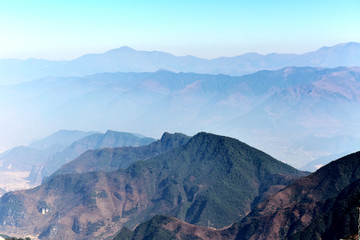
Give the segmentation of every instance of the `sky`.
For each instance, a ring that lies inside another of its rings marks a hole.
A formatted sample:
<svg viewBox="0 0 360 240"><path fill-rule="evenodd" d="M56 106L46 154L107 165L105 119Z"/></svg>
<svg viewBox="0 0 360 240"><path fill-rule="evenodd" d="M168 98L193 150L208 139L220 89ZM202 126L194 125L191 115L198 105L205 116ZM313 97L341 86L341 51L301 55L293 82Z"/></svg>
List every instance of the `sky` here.
<svg viewBox="0 0 360 240"><path fill-rule="evenodd" d="M360 42L360 0L281 1L277 0L244 1L240 0L204 0L192 1L184 0L150 1L128 0L85 1L51 0L13 0L11 1L0 1L0 58L15 58L26 59L31 57L55 60L70 60L87 53L99 53L123 46L128 46L137 50L155 50L168 52L178 56L191 55L206 58L213 58L221 56L234 56L249 52L255 52L266 54L274 52L281 53L302 53L316 50L323 46L330 46L346 42Z"/></svg>

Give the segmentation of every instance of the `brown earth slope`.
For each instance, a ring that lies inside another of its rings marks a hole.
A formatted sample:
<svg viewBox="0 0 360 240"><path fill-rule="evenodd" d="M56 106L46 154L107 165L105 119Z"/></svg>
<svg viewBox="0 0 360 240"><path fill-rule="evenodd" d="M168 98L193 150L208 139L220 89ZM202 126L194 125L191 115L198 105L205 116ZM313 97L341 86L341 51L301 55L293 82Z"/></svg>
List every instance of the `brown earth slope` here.
<svg viewBox="0 0 360 240"><path fill-rule="evenodd" d="M354 190L356 188L350 184L357 183L360 178L360 151L332 162L314 173L295 182L281 191L271 196L265 201L259 204L241 223L237 224L239 231L237 239L254 239L258 240L265 239L301 239L294 236L303 231L311 231L318 237L331 226L331 220L323 220L319 221L319 217L325 217L324 213L333 211L336 206L337 198L341 197L341 193L348 188ZM315 221L318 221L317 229L307 229L310 225L314 226ZM354 203L351 211L356 210L356 204ZM360 196L357 192L350 196Z"/></svg>

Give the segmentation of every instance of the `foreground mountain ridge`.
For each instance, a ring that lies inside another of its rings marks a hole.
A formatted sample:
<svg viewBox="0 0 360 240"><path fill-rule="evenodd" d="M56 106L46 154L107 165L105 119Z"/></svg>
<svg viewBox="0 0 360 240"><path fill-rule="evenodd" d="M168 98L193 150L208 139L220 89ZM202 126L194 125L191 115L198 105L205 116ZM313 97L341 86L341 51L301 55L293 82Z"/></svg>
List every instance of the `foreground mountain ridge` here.
<svg viewBox="0 0 360 240"><path fill-rule="evenodd" d="M318 239L336 240L341 239L357 239L359 214L357 209L360 205L360 171L359 166L360 152L355 152L330 163L311 175L302 178L275 194L254 208L252 212L241 221L223 229L216 229L188 224L169 216L156 216L150 220L139 225L134 231L124 227L113 240L136 240L169 239L226 239L230 240L269 239L287 239L291 240Z"/></svg>
<svg viewBox="0 0 360 240"><path fill-rule="evenodd" d="M34 189L5 194L0 200L0 213L1 231L13 235L38 235L40 239L59 239L59 237L69 239L102 239L113 235L123 226L133 227L157 214L169 214L191 223L206 225L211 224L216 227L226 226L243 218L252 209L252 205L262 201L270 194L277 191L301 176L305 174L235 139L206 133L199 133L193 137L185 144L145 161L139 161L131 165L125 170L120 170L108 173L102 172L95 172L79 174L60 174L53 177L46 183Z"/></svg>

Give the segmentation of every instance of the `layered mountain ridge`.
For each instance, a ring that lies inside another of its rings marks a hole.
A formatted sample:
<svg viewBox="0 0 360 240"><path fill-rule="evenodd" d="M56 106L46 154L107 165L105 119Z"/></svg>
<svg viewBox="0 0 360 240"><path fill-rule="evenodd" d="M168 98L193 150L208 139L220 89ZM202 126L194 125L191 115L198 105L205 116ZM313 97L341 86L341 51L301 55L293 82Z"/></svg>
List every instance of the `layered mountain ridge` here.
<svg viewBox="0 0 360 240"><path fill-rule="evenodd" d="M172 134L168 133L164 133L160 139L148 145L136 147L137 146L127 147L105 148L87 151L72 161L64 165L55 172L54 172L52 176L59 174L70 173L81 173L99 171L106 171L108 172L116 170L120 168L125 169L131 164L137 161L149 159L164 152L168 151L173 148L178 147L186 143L191 138L183 134L179 133Z"/></svg>
<svg viewBox="0 0 360 240"><path fill-rule="evenodd" d="M359 108L360 76L358 68L346 68L342 67L333 69L288 67L277 71L263 71L239 77L232 77L224 75L209 75L161 71L154 73L107 73L78 78L56 78L44 79L9 87L0 88L0 103L4 114L0 116L0 130L7 141L14 137L14 129L6 124L12 116L17 121L21 119L32 119L31 129L27 120L15 126L30 136L33 132L45 131L47 126L44 122L51 123L51 128L59 129L65 125L72 129L96 129L105 125L112 130L124 126L131 132L140 132L148 136L157 136L163 132L183 132L190 135L202 130L243 139L284 161L295 166L301 166L315 158L345 152L355 152L359 138L359 112L353 110ZM14 109L31 109L30 113L26 111L14 115ZM64 119L64 115L73 117Z"/></svg>
<svg viewBox="0 0 360 240"><path fill-rule="evenodd" d="M278 54L274 53L265 55L254 53L247 53L239 56L231 57L221 57L209 60L190 56L182 56L178 57L168 53L157 51L137 51L128 47L121 47L117 49L113 49L101 54L88 54L70 61L54 61L35 59L20 60L12 59L1 59L0 62L0 85L5 84L12 84L52 76L60 77L79 76L80 77L93 74L107 72L153 72L163 69L176 72L190 72L206 74L224 74L237 76L247 74L266 69L271 70L279 69L288 66L306 66L330 68L341 66L353 67L354 66L360 66L360 61L358 57L360 54L360 43L351 42L328 47L323 47L315 51L302 54Z"/></svg>

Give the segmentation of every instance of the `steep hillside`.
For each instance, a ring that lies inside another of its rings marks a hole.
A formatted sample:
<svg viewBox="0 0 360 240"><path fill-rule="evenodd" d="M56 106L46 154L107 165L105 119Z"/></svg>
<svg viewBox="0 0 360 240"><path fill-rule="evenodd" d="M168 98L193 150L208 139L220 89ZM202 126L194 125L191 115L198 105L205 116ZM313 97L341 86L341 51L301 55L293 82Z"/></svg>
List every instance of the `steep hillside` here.
<svg viewBox="0 0 360 240"><path fill-rule="evenodd" d="M173 148L178 147L186 143L191 138L183 134L179 133L172 134L164 133L160 140L154 142L148 145L137 147L129 147L107 148L92 150L87 151L72 161L66 164L56 171L52 176L59 174L70 173L82 173L96 171L112 171L121 168L127 168L132 163L141 160L146 160L169 150Z"/></svg>
<svg viewBox="0 0 360 240"><path fill-rule="evenodd" d="M336 237L345 237L347 234L354 233L357 223L356 216L356 208L359 204L358 197L358 188L360 176L360 152L358 152L344 157L325 166L314 173L295 182L278 193L271 196L265 201L259 204L238 226L240 230L238 235L238 239L317 239L321 236L325 239L339 239Z"/></svg>
<svg viewBox="0 0 360 240"><path fill-rule="evenodd" d="M277 191L304 174L264 153L234 139L205 133L199 133L190 139L186 144L176 148L145 161L139 161L131 165L125 170L120 170L108 173L104 172L95 172L79 174L60 174L53 177L46 183L32 190L7 193L0 200L0 231L9 234L36 234L42 239L58 239L59 237L69 239L99 239L113 235L124 226L132 228L158 214L167 214L193 224L206 225L211 224L215 227L223 227L240 220L251 210L252 206L269 194Z"/></svg>
<svg viewBox="0 0 360 240"><path fill-rule="evenodd" d="M346 237L358 235L358 227L359 213L358 209L360 205L360 179L349 185L335 197L327 200L318 215L314 217L310 224L306 227L293 235L289 236L288 240L315 239L319 238L333 240L343 239Z"/></svg>

